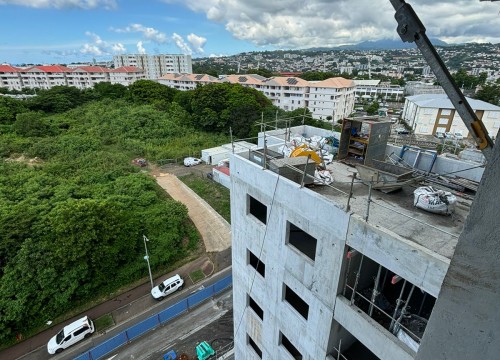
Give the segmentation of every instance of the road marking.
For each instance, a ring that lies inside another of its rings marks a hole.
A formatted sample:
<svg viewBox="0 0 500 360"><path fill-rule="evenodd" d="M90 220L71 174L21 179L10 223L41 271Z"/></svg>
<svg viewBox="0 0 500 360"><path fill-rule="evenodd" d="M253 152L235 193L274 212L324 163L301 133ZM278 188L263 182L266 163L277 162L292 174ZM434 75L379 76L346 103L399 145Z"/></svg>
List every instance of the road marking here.
<svg viewBox="0 0 500 360"><path fill-rule="evenodd" d="M110 360L116 357L117 355L118 354L114 355L111 357L104 360Z"/></svg>
<svg viewBox="0 0 500 360"><path fill-rule="evenodd" d="M190 336L191 335L197 332L208 325L217 320L223 316L227 313L227 310L226 310L221 313L213 317L207 322L198 326L187 333L178 338L180 339L178 340L183 340Z"/></svg>
<svg viewBox="0 0 500 360"><path fill-rule="evenodd" d="M162 352L169 348L173 348L176 344L176 342L172 342L174 343L168 344L168 345L163 347L158 350L161 352Z"/></svg>

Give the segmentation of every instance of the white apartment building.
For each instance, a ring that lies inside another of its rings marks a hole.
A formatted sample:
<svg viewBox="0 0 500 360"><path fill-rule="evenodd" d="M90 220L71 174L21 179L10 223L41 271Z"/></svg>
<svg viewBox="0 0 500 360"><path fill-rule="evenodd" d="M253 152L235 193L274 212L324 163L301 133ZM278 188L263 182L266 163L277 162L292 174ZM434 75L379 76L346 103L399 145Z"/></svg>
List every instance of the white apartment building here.
<svg viewBox="0 0 500 360"><path fill-rule="evenodd" d="M67 86L68 84L67 74L71 72L71 69L60 65L51 65L47 66L34 66L19 72L21 79L22 87L33 88L48 89L57 86Z"/></svg>
<svg viewBox="0 0 500 360"><path fill-rule="evenodd" d="M354 111L354 83L350 80L339 78L328 79L320 82L307 81L297 77L277 77L267 78L254 74L236 74L224 76L220 79L216 79L207 75L199 74L167 74L158 79L159 83L181 90L192 90L199 84L222 82L227 82L253 88L263 93L275 106L288 111L307 108L311 111L313 117L321 120L336 121L348 116Z"/></svg>
<svg viewBox="0 0 500 360"><path fill-rule="evenodd" d="M416 134L429 135L433 135L437 132L461 132L464 137L468 136L469 132L458 113L453 106L446 94L424 94L406 97L402 117L414 130ZM471 99L466 97L469 104L476 114L478 119L482 121L490 136L496 138L500 127L500 107L480 100Z"/></svg>
<svg viewBox="0 0 500 360"><path fill-rule="evenodd" d="M123 55L114 55L113 58L115 68L133 66L143 69L146 75L146 79L155 80L166 74L172 74L176 73L185 74L192 74L192 62L191 55L171 54L147 55L149 54L125 54Z"/></svg>
<svg viewBox="0 0 500 360"><path fill-rule="evenodd" d="M111 70L107 68L96 66L81 66L74 68L70 68L58 65L42 66L36 66L25 68L19 68L8 65L0 65L0 87L5 87L11 90L21 90L22 88L49 89L55 86L73 86L82 89L91 88L96 84L102 82L110 82L114 84L118 83L127 86L137 80L146 78L143 70L139 68L129 66Z"/></svg>
<svg viewBox="0 0 500 360"><path fill-rule="evenodd" d="M202 85L210 83L215 83L220 82L218 78L205 74L181 74L177 73L175 74L166 74L158 78L158 83L183 91L190 90L194 90L198 85Z"/></svg>
<svg viewBox="0 0 500 360"><path fill-rule="evenodd" d="M412 188L404 188L397 196L376 191L369 201L369 187L356 180L351 188L352 168L337 162L326 166L336 178L332 186L302 187L303 172L291 170L290 165L304 169L305 163L297 164L298 158L273 158L279 146L262 148L264 137L259 134L259 149L231 155L231 216L232 238L233 295L235 359L261 359L346 360L409 360L415 358L429 318L441 288L468 211L467 207L458 208L452 218L416 210L413 205ZM291 130L308 138L316 134L314 128L305 126ZM280 130L267 132L266 140L285 137ZM348 195L352 190L354 197Z"/></svg>
<svg viewBox="0 0 500 360"><path fill-rule="evenodd" d="M124 66L109 71L110 82L113 84L119 84L127 86L133 83L138 80L142 80L147 79L143 69L132 66Z"/></svg>
<svg viewBox="0 0 500 360"><path fill-rule="evenodd" d="M0 65L0 87L4 87L10 90L21 90L23 86L21 80L20 69L9 65Z"/></svg>
<svg viewBox="0 0 500 360"><path fill-rule="evenodd" d="M379 80L353 80L355 85L355 95L357 99L366 99L375 100L379 98L386 100L393 98L397 101L404 97L404 88L398 85L394 85L383 83Z"/></svg>
<svg viewBox="0 0 500 360"><path fill-rule="evenodd" d="M68 81L68 85L76 87L80 89L91 88L96 84L102 82L110 82L110 77L109 73L110 69L98 66L80 66L72 69L72 72L67 74Z"/></svg>
<svg viewBox="0 0 500 360"><path fill-rule="evenodd" d="M310 84L307 105L311 112L313 117L317 119L330 120L336 122L348 116L353 112L355 100L355 85L353 81L339 77L336 77L317 82L311 81Z"/></svg>

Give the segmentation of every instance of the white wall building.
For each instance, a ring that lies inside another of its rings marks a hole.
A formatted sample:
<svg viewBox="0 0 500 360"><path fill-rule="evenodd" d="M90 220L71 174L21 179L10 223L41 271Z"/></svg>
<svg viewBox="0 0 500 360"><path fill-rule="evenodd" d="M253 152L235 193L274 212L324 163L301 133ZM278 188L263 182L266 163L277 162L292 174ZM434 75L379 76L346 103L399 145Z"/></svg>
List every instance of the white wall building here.
<svg viewBox="0 0 500 360"><path fill-rule="evenodd" d="M115 68L126 66L135 66L144 69L147 79L155 80L166 74L180 73L181 74L192 74L192 62L191 55L171 54L148 55L146 54L125 54L123 55L114 55L113 58Z"/></svg>
<svg viewBox="0 0 500 360"><path fill-rule="evenodd" d="M380 98L384 100L389 100L393 98L397 101L403 98L404 94L404 88L398 85L385 84L378 80L353 80L355 85L355 94L356 98L361 99L367 99L376 100Z"/></svg>
<svg viewBox="0 0 500 360"><path fill-rule="evenodd" d="M7 65L0 65L0 87L4 87L10 90L21 90L23 86L22 87L22 82L20 73L21 69Z"/></svg>
<svg viewBox="0 0 500 360"><path fill-rule="evenodd" d="M110 82L110 77L109 73L110 69L98 66L78 66L80 67L73 68L71 72L67 73L68 85L76 87L80 89L88 88L92 88L96 84L102 82Z"/></svg>
<svg viewBox="0 0 500 360"><path fill-rule="evenodd" d="M428 135L432 135L438 132L461 132L465 138L469 133L457 111L454 108L446 94L423 94L407 97L405 103L402 115L402 118L414 129L416 134ZM469 104L475 112L477 116L483 123L488 132L490 137L496 137L500 127L500 107L488 103L480 100L466 98Z"/></svg>
<svg viewBox="0 0 500 360"><path fill-rule="evenodd" d="M142 80L147 79L143 69L131 66L124 66L119 68L115 69L109 71L110 81L113 84L119 84L127 86L133 83L138 80Z"/></svg>
<svg viewBox="0 0 500 360"><path fill-rule="evenodd" d="M253 88L263 93L275 106L288 111L306 108L310 110L314 118L324 120L339 120L350 115L354 108L354 82L338 77L325 80L320 82L316 81L307 81L297 77L277 77L267 78L254 74L236 74L224 76L219 80L204 74L167 74L158 79L159 83L181 90L192 90L199 84L223 82L227 82Z"/></svg>
<svg viewBox="0 0 500 360"><path fill-rule="evenodd" d="M366 222L369 186L355 181L353 191L355 195L346 209L352 174L346 165L337 162L326 166L335 176L334 188L324 187L308 188L300 185L302 173L295 174L287 165L287 159L264 159L265 151L235 154L231 158L231 212L235 359L297 359L310 360L359 359L404 360L414 359L454 251L464 221L468 213L466 208L458 209L452 220L415 210L410 193L397 197L377 192L377 200L372 197L369 218ZM306 126L291 130L307 137L315 136L314 129ZM420 329L411 328L411 318L419 319ZM398 315L405 312L404 319Z"/></svg>
<svg viewBox="0 0 500 360"><path fill-rule="evenodd" d="M330 119L335 122L349 116L353 112L355 99L354 81L338 77L316 82L311 81L309 91L307 105L314 118L325 120Z"/></svg>

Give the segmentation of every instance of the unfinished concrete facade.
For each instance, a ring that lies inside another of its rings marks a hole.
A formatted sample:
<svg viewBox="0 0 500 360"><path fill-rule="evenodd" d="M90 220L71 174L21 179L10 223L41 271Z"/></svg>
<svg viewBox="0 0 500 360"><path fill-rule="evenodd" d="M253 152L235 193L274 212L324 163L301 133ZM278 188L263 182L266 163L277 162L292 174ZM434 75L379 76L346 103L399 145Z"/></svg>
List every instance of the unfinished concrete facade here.
<svg viewBox="0 0 500 360"><path fill-rule="evenodd" d="M404 189L395 196L375 192L368 202L368 187L357 181L353 182L353 197L349 195L353 174L347 166L337 163L330 165L336 181L333 187L307 188L270 170L265 163L256 163L249 152L231 156L231 203L234 320L235 328L235 358L240 359L380 359L395 360L414 359L448 268L470 204L462 204L453 217L444 217L415 210L412 205L411 192Z"/></svg>

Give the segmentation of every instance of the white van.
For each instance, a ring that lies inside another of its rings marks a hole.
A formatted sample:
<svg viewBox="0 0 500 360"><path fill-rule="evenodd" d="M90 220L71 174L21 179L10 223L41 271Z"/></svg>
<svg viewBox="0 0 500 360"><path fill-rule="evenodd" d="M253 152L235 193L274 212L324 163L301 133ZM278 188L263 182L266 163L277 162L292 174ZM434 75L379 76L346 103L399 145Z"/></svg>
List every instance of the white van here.
<svg viewBox="0 0 500 360"><path fill-rule="evenodd" d="M178 290L182 289L184 281L177 273L176 275L172 277L167 279L151 290L151 295L157 300L162 300L166 296Z"/></svg>
<svg viewBox="0 0 500 360"><path fill-rule="evenodd" d="M54 354L59 353L70 346L80 341L85 338L90 336L95 330L92 320L86 316L66 326L59 332L55 336L50 339L47 345L47 349L49 354Z"/></svg>
<svg viewBox="0 0 500 360"><path fill-rule="evenodd" d="M192 157L188 157L184 159L184 166L189 167L197 165L202 163L202 160L197 158Z"/></svg>

